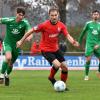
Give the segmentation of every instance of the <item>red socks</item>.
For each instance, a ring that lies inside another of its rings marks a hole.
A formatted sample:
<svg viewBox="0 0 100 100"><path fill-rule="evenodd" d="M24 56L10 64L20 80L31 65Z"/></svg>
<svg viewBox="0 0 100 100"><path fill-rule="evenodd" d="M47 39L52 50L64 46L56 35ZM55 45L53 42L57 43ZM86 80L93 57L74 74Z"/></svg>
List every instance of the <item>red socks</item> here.
<svg viewBox="0 0 100 100"><path fill-rule="evenodd" d="M63 82L66 82L68 78L68 69L65 71L62 70L61 72L61 76L60 77ZM50 77L50 79L54 79L55 74L57 73L58 69L57 69L53 66L50 71L49 79Z"/></svg>
<svg viewBox="0 0 100 100"><path fill-rule="evenodd" d="M50 73L49 78L54 79L55 74L57 73L58 69L57 69L53 66L50 71Z"/></svg>
<svg viewBox="0 0 100 100"><path fill-rule="evenodd" d="M68 70L66 71L61 71L61 80L64 82L66 82L68 78Z"/></svg>

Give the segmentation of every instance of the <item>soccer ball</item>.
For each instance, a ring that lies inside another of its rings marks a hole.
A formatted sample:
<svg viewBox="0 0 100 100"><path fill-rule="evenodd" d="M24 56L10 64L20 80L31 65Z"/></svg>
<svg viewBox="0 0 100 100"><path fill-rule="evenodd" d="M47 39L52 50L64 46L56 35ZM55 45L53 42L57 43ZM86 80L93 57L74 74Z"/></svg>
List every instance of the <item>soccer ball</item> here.
<svg viewBox="0 0 100 100"><path fill-rule="evenodd" d="M59 80L60 81L56 81L54 85L54 90L58 92L63 92L65 90L66 86L66 85L63 81Z"/></svg>

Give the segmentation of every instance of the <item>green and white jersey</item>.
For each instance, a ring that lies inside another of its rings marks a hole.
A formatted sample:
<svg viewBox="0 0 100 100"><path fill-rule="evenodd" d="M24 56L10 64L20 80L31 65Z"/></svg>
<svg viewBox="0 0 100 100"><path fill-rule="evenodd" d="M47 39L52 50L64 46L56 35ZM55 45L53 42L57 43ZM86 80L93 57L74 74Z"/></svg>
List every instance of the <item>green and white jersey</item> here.
<svg viewBox="0 0 100 100"><path fill-rule="evenodd" d="M24 35L26 31L27 31L31 28L29 22L25 19L21 20L23 21L17 22L16 21L16 17L11 17L9 18L1 18L0 22L1 24L5 24L6 26L6 32L4 40L4 43L9 43L9 44L14 46L15 44L16 46L16 42L21 39Z"/></svg>
<svg viewBox="0 0 100 100"><path fill-rule="evenodd" d="M81 44L83 37L85 34L86 33L87 33L86 38L86 43L88 43L94 45L99 44L100 46L100 23L98 22L90 21L86 23L84 29L83 27L83 32L82 30L79 40L80 45Z"/></svg>

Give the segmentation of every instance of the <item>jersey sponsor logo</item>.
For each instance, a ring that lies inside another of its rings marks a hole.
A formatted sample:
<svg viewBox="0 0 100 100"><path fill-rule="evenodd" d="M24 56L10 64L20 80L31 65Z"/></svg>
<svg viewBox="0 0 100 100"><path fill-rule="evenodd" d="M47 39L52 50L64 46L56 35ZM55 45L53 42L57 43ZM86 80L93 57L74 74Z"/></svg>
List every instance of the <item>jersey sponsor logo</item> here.
<svg viewBox="0 0 100 100"><path fill-rule="evenodd" d="M94 30L93 29L92 34L97 35L98 33L98 31L97 30Z"/></svg>
<svg viewBox="0 0 100 100"><path fill-rule="evenodd" d="M58 32L62 31L61 30L60 26L59 28L58 26Z"/></svg>
<svg viewBox="0 0 100 100"><path fill-rule="evenodd" d="M59 35L57 34L50 34L49 37L52 38L57 37Z"/></svg>
<svg viewBox="0 0 100 100"><path fill-rule="evenodd" d="M20 32L19 33L18 29L13 29L12 32L14 34L19 34Z"/></svg>

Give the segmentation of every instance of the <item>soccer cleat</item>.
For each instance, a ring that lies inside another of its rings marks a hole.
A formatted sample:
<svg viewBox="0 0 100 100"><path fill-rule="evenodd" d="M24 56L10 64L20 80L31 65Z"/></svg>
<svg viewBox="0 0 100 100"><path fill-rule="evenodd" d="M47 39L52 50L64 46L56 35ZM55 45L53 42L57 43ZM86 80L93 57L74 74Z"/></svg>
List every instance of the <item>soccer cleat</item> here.
<svg viewBox="0 0 100 100"><path fill-rule="evenodd" d="M9 86L9 80L10 82L9 78L10 77L5 76L5 86Z"/></svg>
<svg viewBox="0 0 100 100"><path fill-rule="evenodd" d="M69 91L69 90L66 86L65 91Z"/></svg>
<svg viewBox="0 0 100 100"><path fill-rule="evenodd" d="M89 79L89 77L87 76L85 76L84 80L88 81Z"/></svg>
<svg viewBox="0 0 100 100"><path fill-rule="evenodd" d="M0 78L0 84L3 84L4 82L4 78Z"/></svg>
<svg viewBox="0 0 100 100"><path fill-rule="evenodd" d="M48 79L52 84L53 86L55 84L56 80L53 78L48 77Z"/></svg>

